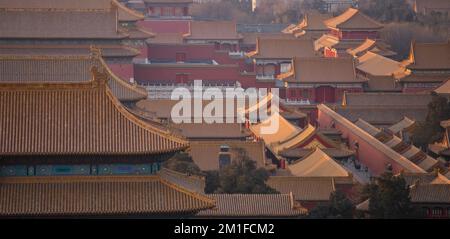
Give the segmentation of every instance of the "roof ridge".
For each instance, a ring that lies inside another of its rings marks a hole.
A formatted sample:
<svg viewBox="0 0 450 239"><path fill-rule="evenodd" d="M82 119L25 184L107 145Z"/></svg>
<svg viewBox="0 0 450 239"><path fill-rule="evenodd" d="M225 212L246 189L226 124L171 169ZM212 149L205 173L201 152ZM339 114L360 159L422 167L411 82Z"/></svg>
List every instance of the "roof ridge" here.
<svg viewBox="0 0 450 239"><path fill-rule="evenodd" d="M108 97L112 102L113 105L119 112L123 116L132 122L145 130L153 132L157 134L162 137L164 137L177 142L183 145L178 148L181 149L187 147L188 143L186 140L179 135L171 134L171 133L168 129L164 130L160 129L162 128L155 127L141 120L136 116L124 108L124 107L119 101L113 94L110 88L105 84L106 89L106 93Z"/></svg>
<svg viewBox="0 0 450 239"><path fill-rule="evenodd" d="M138 181L150 180L155 181L159 180L159 176L153 175L138 175L140 176L132 175L119 175L121 176L113 175L115 176L107 175L98 175L94 176L22 176L0 177L0 184L19 183L27 184L36 183L47 183L62 182L66 183L83 182L112 182L116 181L118 182L123 181L126 179L130 180L131 179Z"/></svg>
<svg viewBox="0 0 450 239"><path fill-rule="evenodd" d="M142 20L144 19L144 15L140 13L139 13L136 11L127 7L116 0L112 0L112 4L116 5L119 8L123 10L128 13L137 18L140 18Z"/></svg>
<svg viewBox="0 0 450 239"><path fill-rule="evenodd" d="M97 57L97 59L109 75L114 80L121 85L129 89L137 92L140 94L141 94L146 97L148 94L147 90L141 87L136 84L132 84L128 82L125 81L119 77L111 70L103 59L102 57Z"/></svg>
<svg viewBox="0 0 450 239"><path fill-rule="evenodd" d="M204 180L206 178L203 176L192 174L184 173L174 170L164 167L163 166L159 172L164 171L162 170L169 172L167 173L175 174L181 176L183 176L193 178Z"/></svg>
<svg viewBox="0 0 450 239"><path fill-rule="evenodd" d="M112 12L112 8L93 8L89 9L75 8L12 8L2 7L1 6L0 11L21 12Z"/></svg>
<svg viewBox="0 0 450 239"><path fill-rule="evenodd" d="M0 55L0 60L72 60L76 59L81 60L88 60L92 59L91 56L85 55Z"/></svg>
<svg viewBox="0 0 450 239"><path fill-rule="evenodd" d="M171 182L158 176L159 181L169 187L175 190L193 197L210 205L204 207L207 209L212 208L216 206L216 201L213 199L203 194L198 193L187 189Z"/></svg>

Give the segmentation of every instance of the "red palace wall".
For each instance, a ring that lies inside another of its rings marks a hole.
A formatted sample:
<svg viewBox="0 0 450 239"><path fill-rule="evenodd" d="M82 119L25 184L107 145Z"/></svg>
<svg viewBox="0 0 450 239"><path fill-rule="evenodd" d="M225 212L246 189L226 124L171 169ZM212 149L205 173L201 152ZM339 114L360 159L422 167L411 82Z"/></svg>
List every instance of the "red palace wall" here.
<svg viewBox="0 0 450 239"><path fill-rule="evenodd" d="M188 16L189 14L189 10L187 6L182 5L178 6L148 6L147 11L148 15L153 17L166 16L174 17L179 16L177 17L184 16Z"/></svg>
<svg viewBox="0 0 450 239"><path fill-rule="evenodd" d="M417 87L417 88L406 87L408 88L403 88L403 92L406 93L423 93L430 92L435 89L435 87L431 88L425 88L427 87L421 88Z"/></svg>
<svg viewBox="0 0 450 239"><path fill-rule="evenodd" d="M238 66L216 66L218 67L210 66L191 66L187 65L186 67L165 65L163 64L150 67L146 65L135 64L134 67L135 79L138 84L171 84L182 83L177 79L177 75L186 74L187 79L183 79L183 83L189 83L200 78L204 83L217 84L233 84L240 79L240 74Z"/></svg>
<svg viewBox="0 0 450 239"><path fill-rule="evenodd" d="M216 66L218 67L210 66L203 67L201 66L185 66L187 67L165 65L163 64L151 67L144 65L134 64L134 73L135 81L140 84L172 84L181 83L178 75L185 74L185 78L181 81L184 83L188 83L193 82L193 80L201 79L204 84L235 84L237 80L241 83L241 87L245 89L248 88L275 88L275 84L268 82L257 82L255 74L242 74L239 65ZM284 89L279 89L280 97L285 98Z"/></svg>
<svg viewBox="0 0 450 239"><path fill-rule="evenodd" d="M177 61L177 54L185 54L185 61L198 60L208 60L213 59L220 64L235 64L239 61L233 59L229 57L228 52L224 51L216 51L214 44L183 44L175 45L153 44L148 44L148 60L168 60L173 62Z"/></svg>
<svg viewBox="0 0 450 239"><path fill-rule="evenodd" d="M323 103L325 99L323 99L323 94L333 94L331 95L327 95L326 100L327 103L332 103L341 102L345 91L349 93L354 92L363 92L363 88L338 88L326 87L331 89L326 92L322 92L322 96L317 95L320 90L317 88L290 88L286 89L286 98L293 100L304 100L308 99L313 103Z"/></svg>
<svg viewBox="0 0 450 239"><path fill-rule="evenodd" d="M115 74L119 77L124 80L129 81L134 75L133 65L131 64L108 64L108 66L114 74Z"/></svg>
<svg viewBox="0 0 450 239"><path fill-rule="evenodd" d="M342 137L347 138L351 149L355 150L355 146L354 143L358 141L359 147L357 151L357 157L361 163L368 167L372 173L376 176L381 174L386 171L386 165L391 163L394 173L400 173L404 168L399 164L390 158L382 152L353 132L346 126L332 119L328 114L318 110L318 121L321 128L329 128L332 122L334 122L335 128L339 130L342 134Z"/></svg>
<svg viewBox="0 0 450 239"><path fill-rule="evenodd" d="M157 34L160 33L180 33L184 34L189 32L189 20L158 20L154 19L156 20L150 20L138 21L137 24L138 26L143 28L149 31Z"/></svg>

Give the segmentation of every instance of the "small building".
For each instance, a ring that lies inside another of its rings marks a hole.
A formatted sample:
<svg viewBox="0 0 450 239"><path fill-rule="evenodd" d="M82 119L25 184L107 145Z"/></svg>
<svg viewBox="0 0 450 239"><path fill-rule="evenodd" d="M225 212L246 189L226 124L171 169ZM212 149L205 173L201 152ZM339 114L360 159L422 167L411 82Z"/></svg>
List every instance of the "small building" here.
<svg viewBox="0 0 450 239"><path fill-rule="evenodd" d="M146 16L150 18L156 18L177 19L190 18L189 8L192 3L193 5L193 0L143 0L146 8Z"/></svg>
<svg viewBox="0 0 450 239"><path fill-rule="evenodd" d="M204 43L214 44L217 50L222 50L230 52L236 52L240 51L239 45L242 40L242 35L238 33L236 27L236 23L231 21L190 21L189 32L184 35L183 36L186 43L195 44L199 44Z"/></svg>
<svg viewBox="0 0 450 239"><path fill-rule="evenodd" d="M294 162L288 166L289 171L293 176L302 177L347 177L351 174L341 165L334 160L318 147L317 147L309 154L305 156L300 160Z"/></svg>
<svg viewBox="0 0 450 239"><path fill-rule="evenodd" d="M315 47L316 51L321 51L324 56L329 57L337 57L341 55L346 55L348 49L358 47L368 39L376 40L380 39L380 31L383 27L383 25L372 19L357 9L353 8L348 8L345 12L335 17L325 20L324 23L330 31L315 41Z"/></svg>
<svg viewBox="0 0 450 239"><path fill-rule="evenodd" d="M367 38L366 40L359 45L353 48L347 49L347 53L352 56L357 58L367 53L368 52L374 53L385 57L391 57L396 55L396 53L392 51L388 45L382 41L380 40L376 40Z"/></svg>
<svg viewBox="0 0 450 239"><path fill-rule="evenodd" d="M286 89L286 99L289 101L294 101L307 100L312 103L335 103L341 101L343 96L344 92L362 92L364 85L368 80L358 78L356 72L355 63L352 58L294 58L292 61L292 68L285 73L278 75L278 80L282 81Z"/></svg>
<svg viewBox="0 0 450 239"><path fill-rule="evenodd" d="M208 194L207 196L216 201L216 208L201 211L195 216L198 218L249 218L247 219L253 218L257 219L266 218L300 218L307 215L308 211L295 201L292 194Z"/></svg>
<svg viewBox="0 0 450 239"><path fill-rule="evenodd" d="M267 185L281 193L284 194L292 193L294 200L310 211L311 210L320 205L326 204L329 202L331 194L337 190L342 191L348 195L352 194L354 183L352 177L304 177L282 176L272 176L267 180Z"/></svg>
<svg viewBox="0 0 450 239"><path fill-rule="evenodd" d="M443 43L418 43L414 41L411 44L410 56L403 62L411 72L409 76L404 78L399 81L403 86L403 92L429 92L438 87L450 78L450 58L448 57L450 54L450 41Z"/></svg>
<svg viewBox="0 0 450 239"><path fill-rule="evenodd" d="M428 149L433 155L437 157L448 167L450 167L450 139L449 135L450 131L450 120L445 120L440 123L441 127L445 129L444 135L442 139L442 140L439 141L429 145Z"/></svg>
<svg viewBox="0 0 450 239"><path fill-rule="evenodd" d="M336 37L340 40L366 40L367 38L372 39L380 39L379 32L383 27L383 25L372 19L357 9L353 8L348 8L346 11L336 17L329 19L325 21L325 25L330 29L330 34Z"/></svg>
<svg viewBox="0 0 450 239"><path fill-rule="evenodd" d="M281 39L257 38L256 47L255 51L247 53L247 57L253 60L255 66L256 78L258 81L275 83L276 81L277 75L291 71L292 60L295 56L300 58L309 57L315 57L316 55L313 48L313 43L311 40L301 39Z"/></svg>
<svg viewBox="0 0 450 239"><path fill-rule="evenodd" d="M410 75L411 73L402 63L372 52L368 51L356 58L357 63L356 68L358 76L364 79L367 79L368 83L365 91L376 92L402 92L402 85L398 82L402 79Z"/></svg>
<svg viewBox="0 0 450 239"><path fill-rule="evenodd" d="M439 13L445 15L445 14L450 15L450 2L445 0L414 0L413 7L414 12L418 14L425 15L429 15L435 13Z"/></svg>
<svg viewBox="0 0 450 239"><path fill-rule="evenodd" d="M408 186L409 186L411 202L415 212L415 217L418 217L432 219L446 219L450 218L449 209L450 211L450 180L435 171L436 172L424 173L410 173L404 172L398 175L404 178ZM356 209L363 212L369 212L370 199L368 199L357 205Z"/></svg>
<svg viewBox="0 0 450 239"><path fill-rule="evenodd" d="M444 83L434 90L432 91L438 94L439 95L446 96L444 97L449 97L450 95L450 77L449 80L445 81Z"/></svg>
<svg viewBox="0 0 450 239"><path fill-rule="evenodd" d="M310 11L305 13L302 19L296 24L291 25L284 29L282 33L291 34L295 36L295 37L310 38L314 40L318 39L323 35L328 33L329 29L325 24L325 20L332 18L332 14L324 14L317 11Z"/></svg>
<svg viewBox="0 0 450 239"><path fill-rule="evenodd" d="M203 171L218 170L229 165L238 160L242 160L241 157L243 153L249 159L255 162L256 168L264 168L270 171L274 171L275 167L271 162L266 160L264 142L243 141L223 140L211 140L209 141L190 141L190 150L189 154L196 165Z"/></svg>
<svg viewBox="0 0 450 239"><path fill-rule="evenodd" d="M347 119L352 122L356 122L359 118L363 119L369 123L380 128L388 128L400 121L405 117L412 119L418 122L424 122L428 111L428 105L432 98L431 94L425 93L410 93L388 92L367 92L363 93L345 93L342 102L341 106L336 106L335 111Z"/></svg>

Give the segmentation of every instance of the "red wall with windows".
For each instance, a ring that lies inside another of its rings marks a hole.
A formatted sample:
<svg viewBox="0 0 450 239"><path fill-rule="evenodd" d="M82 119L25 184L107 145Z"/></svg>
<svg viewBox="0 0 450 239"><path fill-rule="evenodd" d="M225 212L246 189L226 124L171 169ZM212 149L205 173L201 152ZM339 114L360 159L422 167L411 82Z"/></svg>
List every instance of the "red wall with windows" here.
<svg viewBox="0 0 450 239"><path fill-rule="evenodd" d="M175 62L176 60L176 55L179 53L184 53L186 56L186 61L197 60L211 60L213 59L220 64L237 64L238 60L233 59L229 57L228 52L222 51L216 51L214 44L179 44L175 45L153 44L149 44L147 48L147 54L149 60L167 60Z"/></svg>
<svg viewBox="0 0 450 239"><path fill-rule="evenodd" d="M423 87L424 88L418 87L405 87L407 88L403 88L403 92L406 93L421 93L430 92L436 88L434 87L429 87L431 88Z"/></svg>
<svg viewBox="0 0 450 239"><path fill-rule="evenodd" d="M334 103L342 101L342 99L344 92L352 93L353 92L363 92L363 88L345 88L321 87L316 88L290 88L286 89L286 98L293 100L304 100L308 99L312 102L322 103L326 102L327 103Z"/></svg>
<svg viewBox="0 0 450 239"><path fill-rule="evenodd" d="M170 84L177 83L177 75L186 74L187 78L184 83L190 83L197 79L201 79L204 83L217 84L233 84L240 79L240 74L238 66L219 66L215 67L209 66L205 67L199 66L188 66L184 67L176 66L170 66L162 64L157 66L148 67L147 65L134 64L134 69L135 79L138 84Z"/></svg>
<svg viewBox="0 0 450 239"><path fill-rule="evenodd" d="M138 26L143 28L149 31L157 34L160 33L179 33L184 34L189 32L189 20L160 20L153 19L151 20L138 21L137 24Z"/></svg>
<svg viewBox="0 0 450 239"><path fill-rule="evenodd" d="M315 96L314 101L318 103L334 103L335 101L335 89L334 87L326 86L315 87Z"/></svg>

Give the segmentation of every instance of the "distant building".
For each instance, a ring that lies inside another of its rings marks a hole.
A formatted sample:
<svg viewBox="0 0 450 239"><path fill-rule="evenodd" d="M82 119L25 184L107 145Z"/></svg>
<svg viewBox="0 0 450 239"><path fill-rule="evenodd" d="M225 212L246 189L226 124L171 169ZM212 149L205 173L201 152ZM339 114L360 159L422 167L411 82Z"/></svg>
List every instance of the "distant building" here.
<svg viewBox="0 0 450 239"><path fill-rule="evenodd" d="M356 59L356 70L359 77L367 79L368 83L365 87L366 92L402 92L402 86L399 82L399 80L407 76L411 73L402 62L398 62L389 58L397 54L391 50L389 46L381 41L378 41L370 39L366 39L361 45L346 50L347 53Z"/></svg>
<svg viewBox="0 0 450 239"><path fill-rule="evenodd" d="M300 218L307 215L308 211L295 201L293 195L288 193L289 194L209 194L207 195L216 201L216 208L209 210L204 210L198 213L195 217L204 218L254 218L258 219L265 218Z"/></svg>
<svg viewBox="0 0 450 239"><path fill-rule="evenodd" d="M289 37L261 37L256 39L256 50L246 54L247 57L253 60L257 81L270 83L275 85L277 81L277 75L288 72L292 67L292 57L315 57L316 55L313 48L313 43L311 40L303 39L296 39L291 36Z"/></svg>
<svg viewBox="0 0 450 239"><path fill-rule="evenodd" d="M342 105L334 108L338 113L352 122L356 122L360 118L379 128L388 128L401 121L406 117L418 122L425 122L428 109L428 105L432 98L429 93L413 93L391 92L365 92L363 93L345 93L342 101Z"/></svg>
<svg viewBox="0 0 450 239"><path fill-rule="evenodd" d="M403 177L409 187L411 203L415 211L415 217L434 219L446 219L450 218L450 181L442 175L437 172L425 173L410 173L404 172L398 175ZM367 200L357 205L356 209L363 212L369 212L370 199ZM370 215L366 216L370 218Z"/></svg>
<svg viewBox="0 0 450 239"><path fill-rule="evenodd" d="M284 194L288 193L292 193L295 201L299 203L303 207L309 210L313 209L319 205L327 204L329 202L331 194L337 190L339 190L351 197L354 184L352 177L306 177L284 176L272 176L267 180L267 185Z"/></svg>
<svg viewBox="0 0 450 239"><path fill-rule="evenodd" d="M312 103L335 103L341 101L344 92L363 92L363 85L368 81L360 78L356 75L355 61L351 58L295 58L292 62L292 67L289 71L279 75L278 79L283 82L286 89L286 99L291 101L308 100Z"/></svg>
<svg viewBox="0 0 450 239"><path fill-rule="evenodd" d="M1 21L5 24L0 33L0 40L1 44L0 55L2 51L9 55L52 55L57 54L61 55L82 54L89 52L90 45L94 45L104 51L105 58L113 72L126 81L130 81L133 76L132 60L136 57L141 58L146 57L145 40L154 36L154 34L137 26L137 22L145 18L142 14L128 8L115 0L94 0L90 1L70 0L51 1L47 0L37 0L32 2L23 0L14 1L2 0L0 3L3 8L0 15Z"/></svg>
<svg viewBox="0 0 450 239"><path fill-rule="evenodd" d="M135 79L139 84L153 87L159 84L170 85L185 84L192 85L194 80L203 80L204 85L235 86L239 82L243 88L255 85L254 76L243 73L244 62L242 58L243 53L239 49L242 37L236 30L236 24L233 22L219 21L192 21L188 23L188 33L166 32L160 33L152 40L147 42L148 46L148 58L144 61L137 61L134 66L135 74Z"/></svg>
<svg viewBox="0 0 450 239"><path fill-rule="evenodd" d="M400 84L402 84L404 92L429 92L440 86L450 78L450 58L447 56L450 55L450 41L441 43L418 43L414 41L411 44L410 53L408 59L403 62L411 72L409 76L399 80Z"/></svg>
<svg viewBox="0 0 450 239"><path fill-rule="evenodd" d="M450 16L450 1L444 0L414 0L413 9L417 14L428 15L433 13L437 13L446 14Z"/></svg>
<svg viewBox="0 0 450 239"><path fill-rule="evenodd" d="M323 14L319 12L315 11L310 11L305 13L303 17L298 24L294 24L289 26L283 30L284 33L293 34L297 37L307 37L316 40L329 31L328 27L324 24L325 20L332 18L332 14Z"/></svg>
<svg viewBox="0 0 450 239"><path fill-rule="evenodd" d="M443 121L440 123L441 127L445 129L444 135L443 139L428 146L429 151L437 157L448 167L450 167L450 120L445 120L447 121Z"/></svg>
<svg viewBox="0 0 450 239"><path fill-rule="evenodd" d="M324 56L335 57L341 54L346 54L347 49L356 47L362 43L367 39L371 39L376 40L380 38L379 32L383 27L383 25L372 19L357 9L353 8L349 8L344 12L336 17L325 20L324 23L329 29L329 33L324 35L315 41L315 49L322 52Z"/></svg>
<svg viewBox="0 0 450 239"><path fill-rule="evenodd" d="M335 12L339 12L344 10L350 7L354 7L357 1L358 0L324 0L324 9L328 12L334 13Z"/></svg>
<svg viewBox="0 0 450 239"><path fill-rule="evenodd" d="M166 18L175 19L186 18L190 18L189 12L189 8L193 1L194 0L143 0L145 4L147 10L146 12L146 16L152 18Z"/></svg>
<svg viewBox="0 0 450 239"><path fill-rule="evenodd" d="M263 168L269 171L274 171L277 165L273 165L271 161L266 160L265 151L263 142L242 141L232 140L198 140L190 142L190 155L195 164L198 165L201 170L205 171L218 170L229 165L238 160L242 159L237 157L239 156L239 150L243 150L250 160L254 161L257 168ZM216 134L223 134L221 131ZM223 126L219 126L218 128Z"/></svg>

